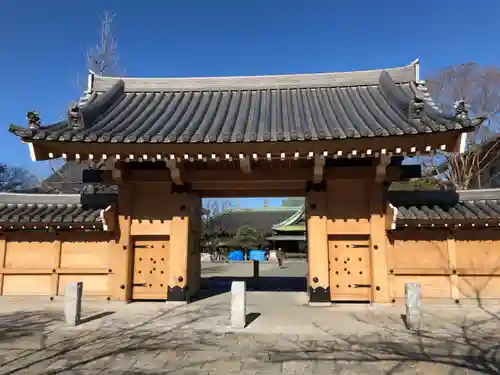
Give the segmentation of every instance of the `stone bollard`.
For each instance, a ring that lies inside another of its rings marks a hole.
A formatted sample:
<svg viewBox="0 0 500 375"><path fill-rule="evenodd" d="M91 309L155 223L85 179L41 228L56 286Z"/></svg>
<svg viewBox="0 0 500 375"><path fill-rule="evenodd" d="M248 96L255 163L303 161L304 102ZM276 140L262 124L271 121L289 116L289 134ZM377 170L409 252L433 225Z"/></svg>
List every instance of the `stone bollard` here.
<svg viewBox="0 0 500 375"><path fill-rule="evenodd" d="M406 324L409 330L417 331L422 329L421 308L421 285L418 283L405 283L405 296L406 318Z"/></svg>
<svg viewBox="0 0 500 375"><path fill-rule="evenodd" d="M246 283L243 281L233 281L231 287L231 327L239 329L245 328L246 324Z"/></svg>
<svg viewBox="0 0 500 375"><path fill-rule="evenodd" d="M253 260L253 277L255 278L259 278L259 261L257 260Z"/></svg>
<svg viewBox="0 0 500 375"><path fill-rule="evenodd" d="M65 293L64 308L65 320L66 324L73 326L80 324L81 318L81 310L83 291L83 282L73 282L66 285Z"/></svg>

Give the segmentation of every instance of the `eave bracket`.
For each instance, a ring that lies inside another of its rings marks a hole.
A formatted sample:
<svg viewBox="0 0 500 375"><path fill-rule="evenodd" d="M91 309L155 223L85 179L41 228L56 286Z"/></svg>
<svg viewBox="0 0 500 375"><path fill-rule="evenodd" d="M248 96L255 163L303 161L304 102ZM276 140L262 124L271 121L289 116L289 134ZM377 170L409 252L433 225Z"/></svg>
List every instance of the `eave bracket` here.
<svg viewBox="0 0 500 375"><path fill-rule="evenodd" d="M250 157L247 155L240 154L239 158L240 160L240 167L241 171L245 174L250 174L251 172L251 164Z"/></svg>
<svg viewBox="0 0 500 375"><path fill-rule="evenodd" d="M322 155L316 154L314 159L313 180L313 184L317 184L323 181L324 170L325 162L325 157Z"/></svg>
<svg viewBox="0 0 500 375"><path fill-rule="evenodd" d="M180 171L178 167L177 163L175 159L169 159L166 163L167 166L170 171L171 178L172 182L176 185L183 185L183 183L180 176Z"/></svg>
<svg viewBox="0 0 500 375"><path fill-rule="evenodd" d="M380 156L380 157L378 165L376 166L376 170L375 181L378 183L384 182L386 178L387 174L387 165L388 167L391 161L391 157L385 154L384 154Z"/></svg>

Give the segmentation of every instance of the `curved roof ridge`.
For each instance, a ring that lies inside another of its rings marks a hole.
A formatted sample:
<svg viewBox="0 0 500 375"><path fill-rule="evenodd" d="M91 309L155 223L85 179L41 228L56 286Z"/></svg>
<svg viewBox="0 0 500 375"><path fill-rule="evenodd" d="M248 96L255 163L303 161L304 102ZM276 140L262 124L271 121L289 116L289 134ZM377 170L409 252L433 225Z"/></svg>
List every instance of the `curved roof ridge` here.
<svg viewBox="0 0 500 375"><path fill-rule="evenodd" d="M191 90L207 91L216 90L240 90L263 89L307 88L318 87L345 87L377 85L381 72L388 72L393 80L397 83L408 83L413 82L417 79L418 61L405 66L380 69L338 72L288 74L241 76L195 77L110 77L91 74L89 89L93 92L105 92L112 88L117 82L123 81L125 85L125 92L149 92Z"/></svg>
<svg viewBox="0 0 500 375"><path fill-rule="evenodd" d="M276 229L280 227L293 225L297 223L302 218L305 213L305 205L302 205L295 213L288 218L277 224L273 225L272 229Z"/></svg>
<svg viewBox="0 0 500 375"><path fill-rule="evenodd" d="M80 205L80 194L41 194L19 193L10 193L2 192L0 195L0 204L61 204L76 205Z"/></svg>

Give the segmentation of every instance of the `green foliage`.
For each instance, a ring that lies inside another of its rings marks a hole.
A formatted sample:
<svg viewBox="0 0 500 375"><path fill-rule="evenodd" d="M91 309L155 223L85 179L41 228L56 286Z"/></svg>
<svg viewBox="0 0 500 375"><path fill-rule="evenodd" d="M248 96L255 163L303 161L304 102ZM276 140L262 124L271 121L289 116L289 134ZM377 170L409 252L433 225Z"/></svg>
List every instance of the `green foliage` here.
<svg viewBox="0 0 500 375"><path fill-rule="evenodd" d="M408 180L410 181L405 181L393 182L390 187L389 190L393 191L397 190L398 191L406 191L429 190L436 190L445 188L446 185L445 182L432 177L423 177L419 178Z"/></svg>
<svg viewBox="0 0 500 375"><path fill-rule="evenodd" d="M233 238L228 241L228 246L235 248L248 249L260 247L264 241L264 234L248 225L243 225L238 229L236 234Z"/></svg>

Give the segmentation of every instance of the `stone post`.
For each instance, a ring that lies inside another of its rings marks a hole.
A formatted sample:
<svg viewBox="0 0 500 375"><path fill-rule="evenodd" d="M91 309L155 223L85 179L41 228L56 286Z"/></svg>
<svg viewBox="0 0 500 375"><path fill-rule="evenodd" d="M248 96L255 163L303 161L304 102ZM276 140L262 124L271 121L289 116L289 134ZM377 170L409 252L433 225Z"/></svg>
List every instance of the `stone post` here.
<svg viewBox="0 0 500 375"><path fill-rule="evenodd" d="M66 324L74 326L80 324L81 318L81 310L83 291L83 282L75 282L66 284L64 307L65 320Z"/></svg>
<svg viewBox="0 0 500 375"><path fill-rule="evenodd" d="M421 309L421 285L418 283L405 283L405 296L406 318L406 324L409 330L416 331L420 330L422 328Z"/></svg>
<svg viewBox="0 0 500 375"><path fill-rule="evenodd" d="M233 281L231 288L231 327L239 329L245 328L246 322L246 285L244 281Z"/></svg>

